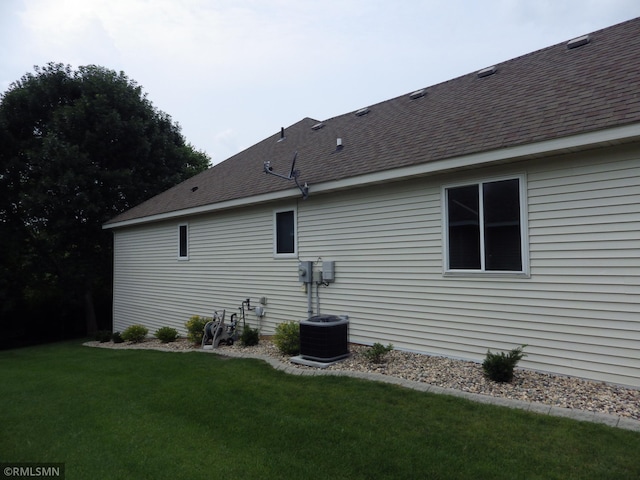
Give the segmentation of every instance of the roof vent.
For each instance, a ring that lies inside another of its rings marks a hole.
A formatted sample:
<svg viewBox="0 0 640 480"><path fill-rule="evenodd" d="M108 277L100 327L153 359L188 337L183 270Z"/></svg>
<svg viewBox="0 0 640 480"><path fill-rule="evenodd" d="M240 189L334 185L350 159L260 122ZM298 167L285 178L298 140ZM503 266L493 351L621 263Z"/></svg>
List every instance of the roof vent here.
<svg viewBox="0 0 640 480"><path fill-rule="evenodd" d="M367 107L365 107L355 112L355 115L358 116L362 116L368 114L370 111L371 110Z"/></svg>
<svg viewBox="0 0 640 480"><path fill-rule="evenodd" d="M584 45L589 43L590 42L590 38L588 34L580 37L575 38L567 42L567 48L570 49L576 48Z"/></svg>
<svg viewBox="0 0 640 480"><path fill-rule="evenodd" d="M321 122L311 126L312 130L317 130L321 129L326 125L322 122Z"/></svg>
<svg viewBox="0 0 640 480"><path fill-rule="evenodd" d="M285 140L286 138L285 134L285 130L283 126L282 128L281 126L280 137L277 142L281 142Z"/></svg>
<svg viewBox="0 0 640 480"><path fill-rule="evenodd" d="M197 186L193 186L191 189L192 193L193 192L197 191L199 187Z"/></svg>
<svg viewBox="0 0 640 480"><path fill-rule="evenodd" d="M486 77L496 73L497 69L496 66L491 66L478 71L477 73L477 77L480 78Z"/></svg>
<svg viewBox="0 0 640 480"><path fill-rule="evenodd" d="M415 91L409 95L409 98L412 99L416 99L425 96L426 92L426 90L425 89L422 89Z"/></svg>

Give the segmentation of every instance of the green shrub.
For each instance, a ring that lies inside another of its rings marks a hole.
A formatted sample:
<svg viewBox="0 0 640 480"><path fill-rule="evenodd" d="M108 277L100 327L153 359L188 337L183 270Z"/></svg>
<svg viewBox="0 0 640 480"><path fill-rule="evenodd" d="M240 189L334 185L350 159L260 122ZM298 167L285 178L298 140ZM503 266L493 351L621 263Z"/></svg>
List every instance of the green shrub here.
<svg viewBox="0 0 640 480"><path fill-rule="evenodd" d="M112 335L110 331L105 330L101 330L96 332L95 336L95 340L100 342L101 343L105 343L110 341L112 337Z"/></svg>
<svg viewBox="0 0 640 480"><path fill-rule="evenodd" d="M195 344L201 344L204 333L204 328L206 323L213 320L211 317L202 317L197 315L191 317L185 324L187 331L187 339Z"/></svg>
<svg viewBox="0 0 640 480"><path fill-rule="evenodd" d="M162 343L166 343L173 342L177 339L178 333L176 329L170 327L164 326L166 327L162 327L156 331L155 335Z"/></svg>
<svg viewBox="0 0 640 480"><path fill-rule="evenodd" d="M247 325L245 325L241 334L240 339L243 345L248 346L253 346L259 344L259 332L258 328L254 329Z"/></svg>
<svg viewBox="0 0 640 480"><path fill-rule="evenodd" d="M122 332L121 336L124 341L128 341L134 343L139 343L143 341L148 333L148 328L141 325L131 325Z"/></svg>
<svg viewBox="0 0 640 480"><path fill-rule="evenodd" d="M274 343L281 353L287 355L297 355L300 351L300 327L298 322L291 321L277 325L273 339Z"/></svg>
<svg viewBox="0 0 640 480"><path fill-rule="evenodd" d="M121 332L114 332L112 336L112 341L115 343L123 343L124 341L120 333Z"/></svg>
<svg viewBox="0 0 640 480"><path fill-rule="evenodd" d="M514 374L514 369L517 364L525 355L522 350L527 346L526 345L512 349L507 355L503 352L497 353L492 353L489 349L482 366L485 377L496 382L512 382Z"/></svg>
<svg viewBox="0 0 640 480"><path fill-rule="evenodd" d="M393 346L390 342L386 347L379 343L374 343L372 347L364 351L363 355L369 362L374 363L381 363L386 355L388 353L393 350Z"/></svg>

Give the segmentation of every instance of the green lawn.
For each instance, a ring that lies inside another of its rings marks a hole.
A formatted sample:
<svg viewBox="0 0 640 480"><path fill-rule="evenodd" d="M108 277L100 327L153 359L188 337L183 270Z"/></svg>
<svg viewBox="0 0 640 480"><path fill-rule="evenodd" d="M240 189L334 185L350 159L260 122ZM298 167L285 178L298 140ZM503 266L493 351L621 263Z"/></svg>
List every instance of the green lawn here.
<svg viewBox="0 0 640 480"><path fill-rule="evenodd" d="M640 433L471 402L457 398L427 394L391 385L333 376L301 377L284 374L257 360L225 359L209 354L87 348L73 342L0 352L0 462L66 462L66 479L332 479L573 479L640 479Z"/></svg>

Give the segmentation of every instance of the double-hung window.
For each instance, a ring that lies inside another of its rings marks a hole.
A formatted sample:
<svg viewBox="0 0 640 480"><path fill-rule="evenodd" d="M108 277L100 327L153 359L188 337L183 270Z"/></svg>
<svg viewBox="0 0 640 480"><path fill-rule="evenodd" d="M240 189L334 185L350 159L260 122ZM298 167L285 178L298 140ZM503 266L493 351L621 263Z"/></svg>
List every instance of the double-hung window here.
<svg viewBox="0 0 640 480"><path fill-rule="evenodd" d="M296 240L296 209L290 209L288 210L279 210L274 212L274 256L293 257L297 255Z"/></svg>
<svg viewBox="0 0 640 480"><path fill-rule="evenodd" d="M526 213L524 191L524 176L509 178L448 187L444 189L445 220L445 271L449 273L474 272L502 272L520 274L528 274L526 231Z"/></svg>
<svg viewBox="0 0 640 480"><path fill-rule="evenodd" d="M178 250L178 260L188 260L189 256L188 243L188 224L181 224L178 228L178 241L179 245Z"/></svg>

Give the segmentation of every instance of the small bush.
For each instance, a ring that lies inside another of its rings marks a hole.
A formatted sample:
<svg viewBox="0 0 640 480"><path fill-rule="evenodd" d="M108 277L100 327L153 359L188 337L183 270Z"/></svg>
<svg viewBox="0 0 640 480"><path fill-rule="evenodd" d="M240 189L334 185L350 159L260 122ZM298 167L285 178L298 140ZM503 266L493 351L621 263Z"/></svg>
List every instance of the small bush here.
<svg viewBox="0 0 640 480"><path fill-rule="evenodd" d="M519 361L526 355L522 352L526 345L522 345L521 347L514 348L507 355L503 352L497 353L492 353L489 349L482 366L485 377L493 381L502 383L513 381L514 369Z"/></svg>
<svg viewBox="0 0 640 480"><path fill-rule="evenodd" d="M148 328L141 325L131 325L122 332L121 336L124 341L128 341L134 343L139 343L143 341L148 333Z"/></svg>
<svg viewBox="0 0 640 480"><path fill-rule="evenodd" d="M372 347L364 351L363 355L369 362L374 363L381 363L386 355L388 353L393 350L393 346L390 342L386 347L379 343L374 343Z"/></svg>
<svg viewBox="0 0 640 480"><path fill-rule="evenodd" d="M248 346L253 346L259 344L259 332L258 328L254 329L247 325L245 325L241 334L240 339L243 345Z"/></svg>
<svg viewBox="0 0 640 480"><path fill-rule="evenodd" d="M275 330L275 334L273 339L274 343L281 353L287 355L297 355L300 351L300 326L298 322L292 321L289 322L278 324Z"/></svg>
<svg viewBox="0 0 640 480"><path fill-rule="evenodd" d="M100 330L102 331L97 331L95 335L95 340L100 342L101 343L105 343L110 341L112 337L112 335L110 331L104 330Z"/></svg>
<svg viewBox="0 0 640 480"><path fill-rule="evenodd" d="M156 331L155 335L162 343L166 343L173 342L177 339L178 333L176 329L170 327L164 326L166 327L162 327Z"/></svg>
<svg viewBox="0 0 640 480"><path fill-rule="evenodd" d="M204 333L204 328L207 322L214 320L210 317L202 317L197 315L191 317L185 324L187 331L187 339L195 344L201 344Z"/></svg>
<svg viewBox="0 0 640 480"><path fill-rule="evenodd" d="M123 343L124 341L120 333L121 332L114 332L112 336L112 341L115 343Z"/></svg>

